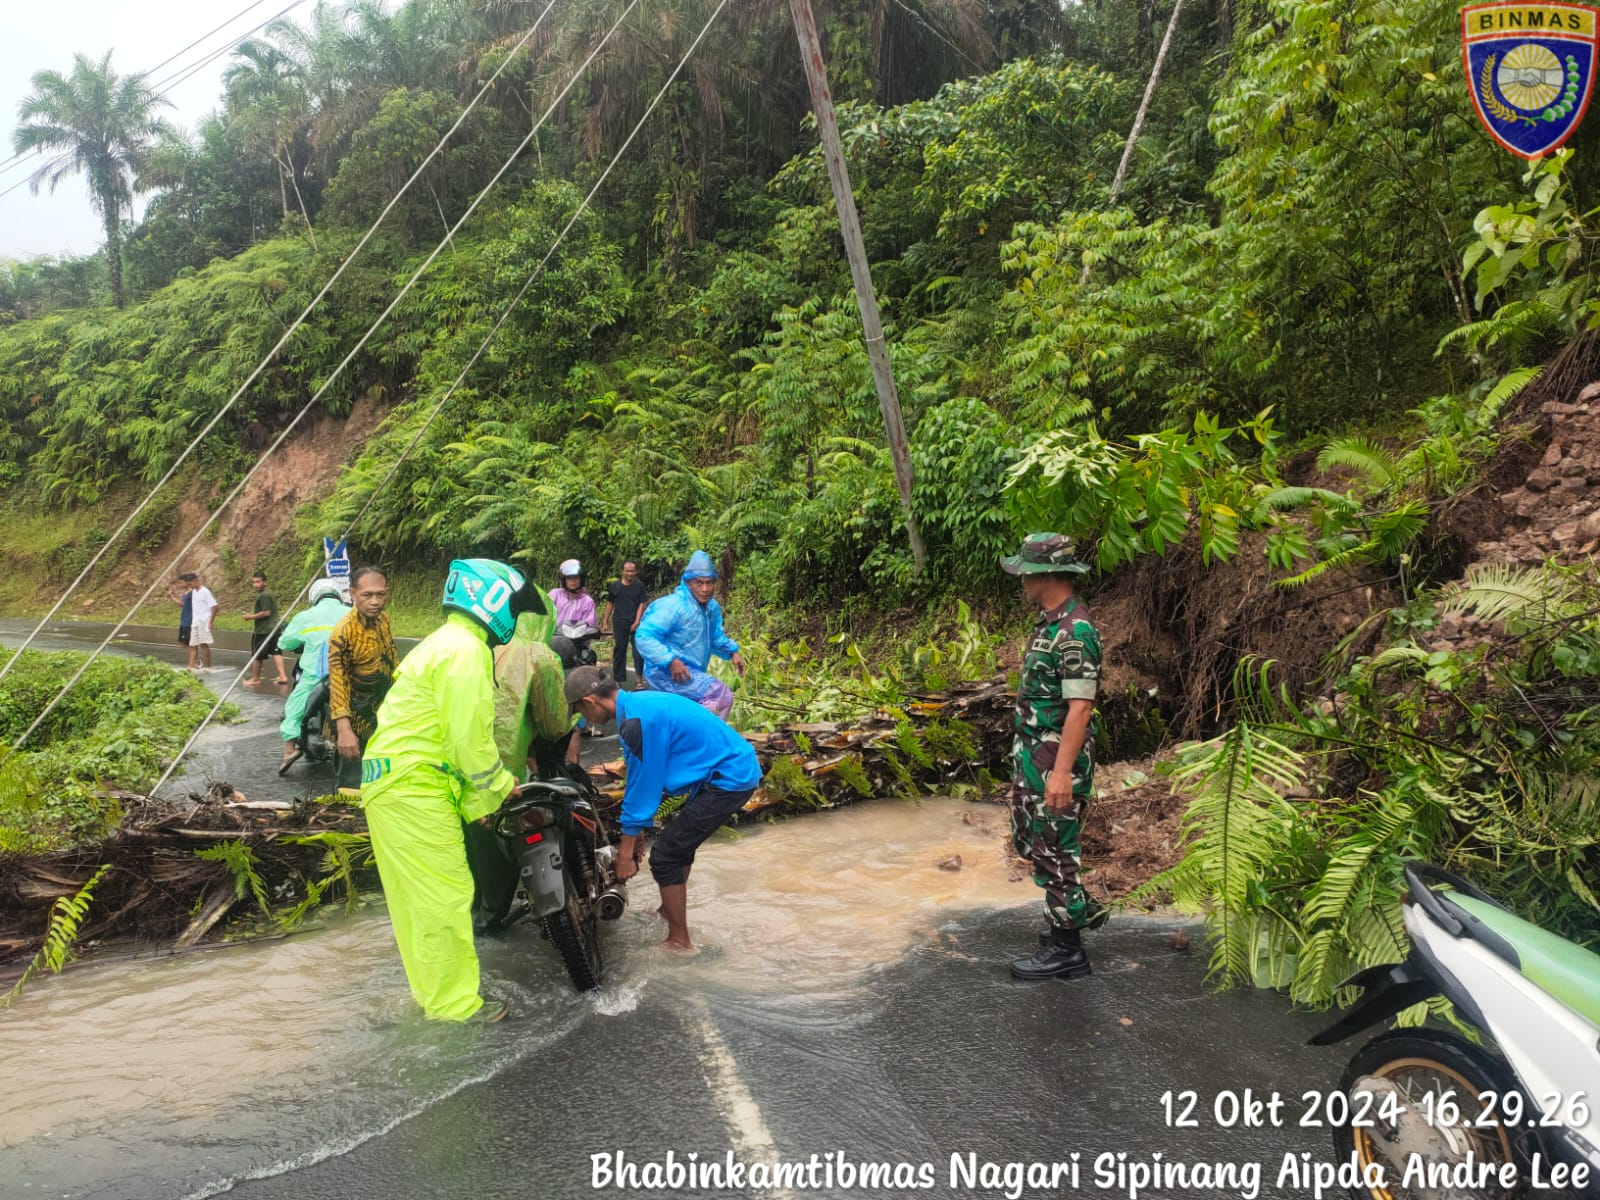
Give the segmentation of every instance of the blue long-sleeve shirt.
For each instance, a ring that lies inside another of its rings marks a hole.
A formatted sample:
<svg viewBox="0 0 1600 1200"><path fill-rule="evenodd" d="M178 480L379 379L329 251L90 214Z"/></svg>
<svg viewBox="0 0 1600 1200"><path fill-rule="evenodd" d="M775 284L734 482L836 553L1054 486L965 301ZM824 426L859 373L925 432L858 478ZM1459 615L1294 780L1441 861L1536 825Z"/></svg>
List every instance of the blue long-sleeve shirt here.
<svg viewBox="0 0 1600 1200"><path fill-rule="evenodd" d="M625 788L620 823L623 834L635 835L650 827L665 794L682 794L708 782L728 792L755 788L762 778L759 760L750 744L715 714L683 697L657 691L618 692L616 719L626 770Z"/></svg>

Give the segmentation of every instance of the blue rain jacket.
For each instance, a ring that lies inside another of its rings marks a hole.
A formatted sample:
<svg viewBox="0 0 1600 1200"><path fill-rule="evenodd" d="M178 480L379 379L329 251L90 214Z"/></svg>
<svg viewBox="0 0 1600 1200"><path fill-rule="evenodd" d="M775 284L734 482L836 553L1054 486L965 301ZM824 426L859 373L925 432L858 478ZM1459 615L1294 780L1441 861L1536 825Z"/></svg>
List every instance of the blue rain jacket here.
<svg viewBox="0 0 1600 1200"><path fill-rule="evenodd" d="M688 580L715 576L711 561L704 551L695 551L675 591L652 602L645 611L635 635L636 647L650 668L665 674L671 661L676 657L694 672L705 672L713 655L727 659L740 650L739 644L725 634L720 606L714 598L703 606L689 593Z"/></svg>

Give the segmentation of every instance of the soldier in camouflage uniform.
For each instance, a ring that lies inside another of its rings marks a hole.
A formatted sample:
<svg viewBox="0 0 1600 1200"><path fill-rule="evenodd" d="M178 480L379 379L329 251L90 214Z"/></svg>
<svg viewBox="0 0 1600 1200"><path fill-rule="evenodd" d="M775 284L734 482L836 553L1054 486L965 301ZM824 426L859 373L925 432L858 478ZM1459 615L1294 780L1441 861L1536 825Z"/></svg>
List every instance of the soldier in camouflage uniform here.
<svg viewBox="0 0 1600 1200"><path fill-rule="evenodd" d="M1105 911L1089 897L1081 883L1081 829L1092 787L1095 700L1101 663L1100 641L1086 607L1074 595L1073 578L1089 568L1076 558L1074 541L1058 533L1029 534L1017 555L1002 558L1002 569L1020 577L1026 598L1041 610L1025 651L1018 688L1011 814L1016 853L1032 864L1035 882L1044 889L1047 923L1035 955L1012 962L1011 973L1020 979L1073 978L1091 974L1091 965L1081 943L1081 931L1103 924Z"/></svg>

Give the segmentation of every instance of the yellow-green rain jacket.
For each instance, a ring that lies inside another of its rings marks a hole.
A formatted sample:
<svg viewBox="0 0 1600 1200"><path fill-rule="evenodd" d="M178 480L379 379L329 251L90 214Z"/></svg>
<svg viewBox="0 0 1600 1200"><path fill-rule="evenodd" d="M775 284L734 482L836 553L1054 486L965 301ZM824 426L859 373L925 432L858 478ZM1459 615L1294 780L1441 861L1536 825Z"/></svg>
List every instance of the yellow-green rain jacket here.
<svg viewBox="0 0 1600 1200"><path fill-rule="evenodd" d="M560 659L547 644L550 618L524 612L518 618L511 642L495 651L496 739L502 762L520 778L525 769L530 745L535 738L551 742L572 731L577 722L564 698L564 673Z"/></svg>
<svg viewBox="0 0 1600 1200"><path fill-rule="evenodd" d="M393 685L378 712L378 727L363 756L362 803L367 804L397 786L426 792L444 789L463 820L474 821L497 810L518 780L503 766L494 735L495 691L492 656L484 629L465 616L452 611L440 628L423 640L402 660Z"/></svg>

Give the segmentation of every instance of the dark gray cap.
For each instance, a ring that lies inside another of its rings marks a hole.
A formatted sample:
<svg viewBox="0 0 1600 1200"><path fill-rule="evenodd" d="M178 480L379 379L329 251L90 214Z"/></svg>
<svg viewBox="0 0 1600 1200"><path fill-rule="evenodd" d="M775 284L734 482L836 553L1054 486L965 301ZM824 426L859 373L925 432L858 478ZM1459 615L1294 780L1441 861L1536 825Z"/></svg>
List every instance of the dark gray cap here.
<svg viewBox="0 0 1600 1200"><path fill-rule="evenodd" d="M610 670L595 666L587 666L574 669L566 677L564 684L564 695L569 707L575 707L579 701L608 685L612 685L615 681Z"/></svg>

